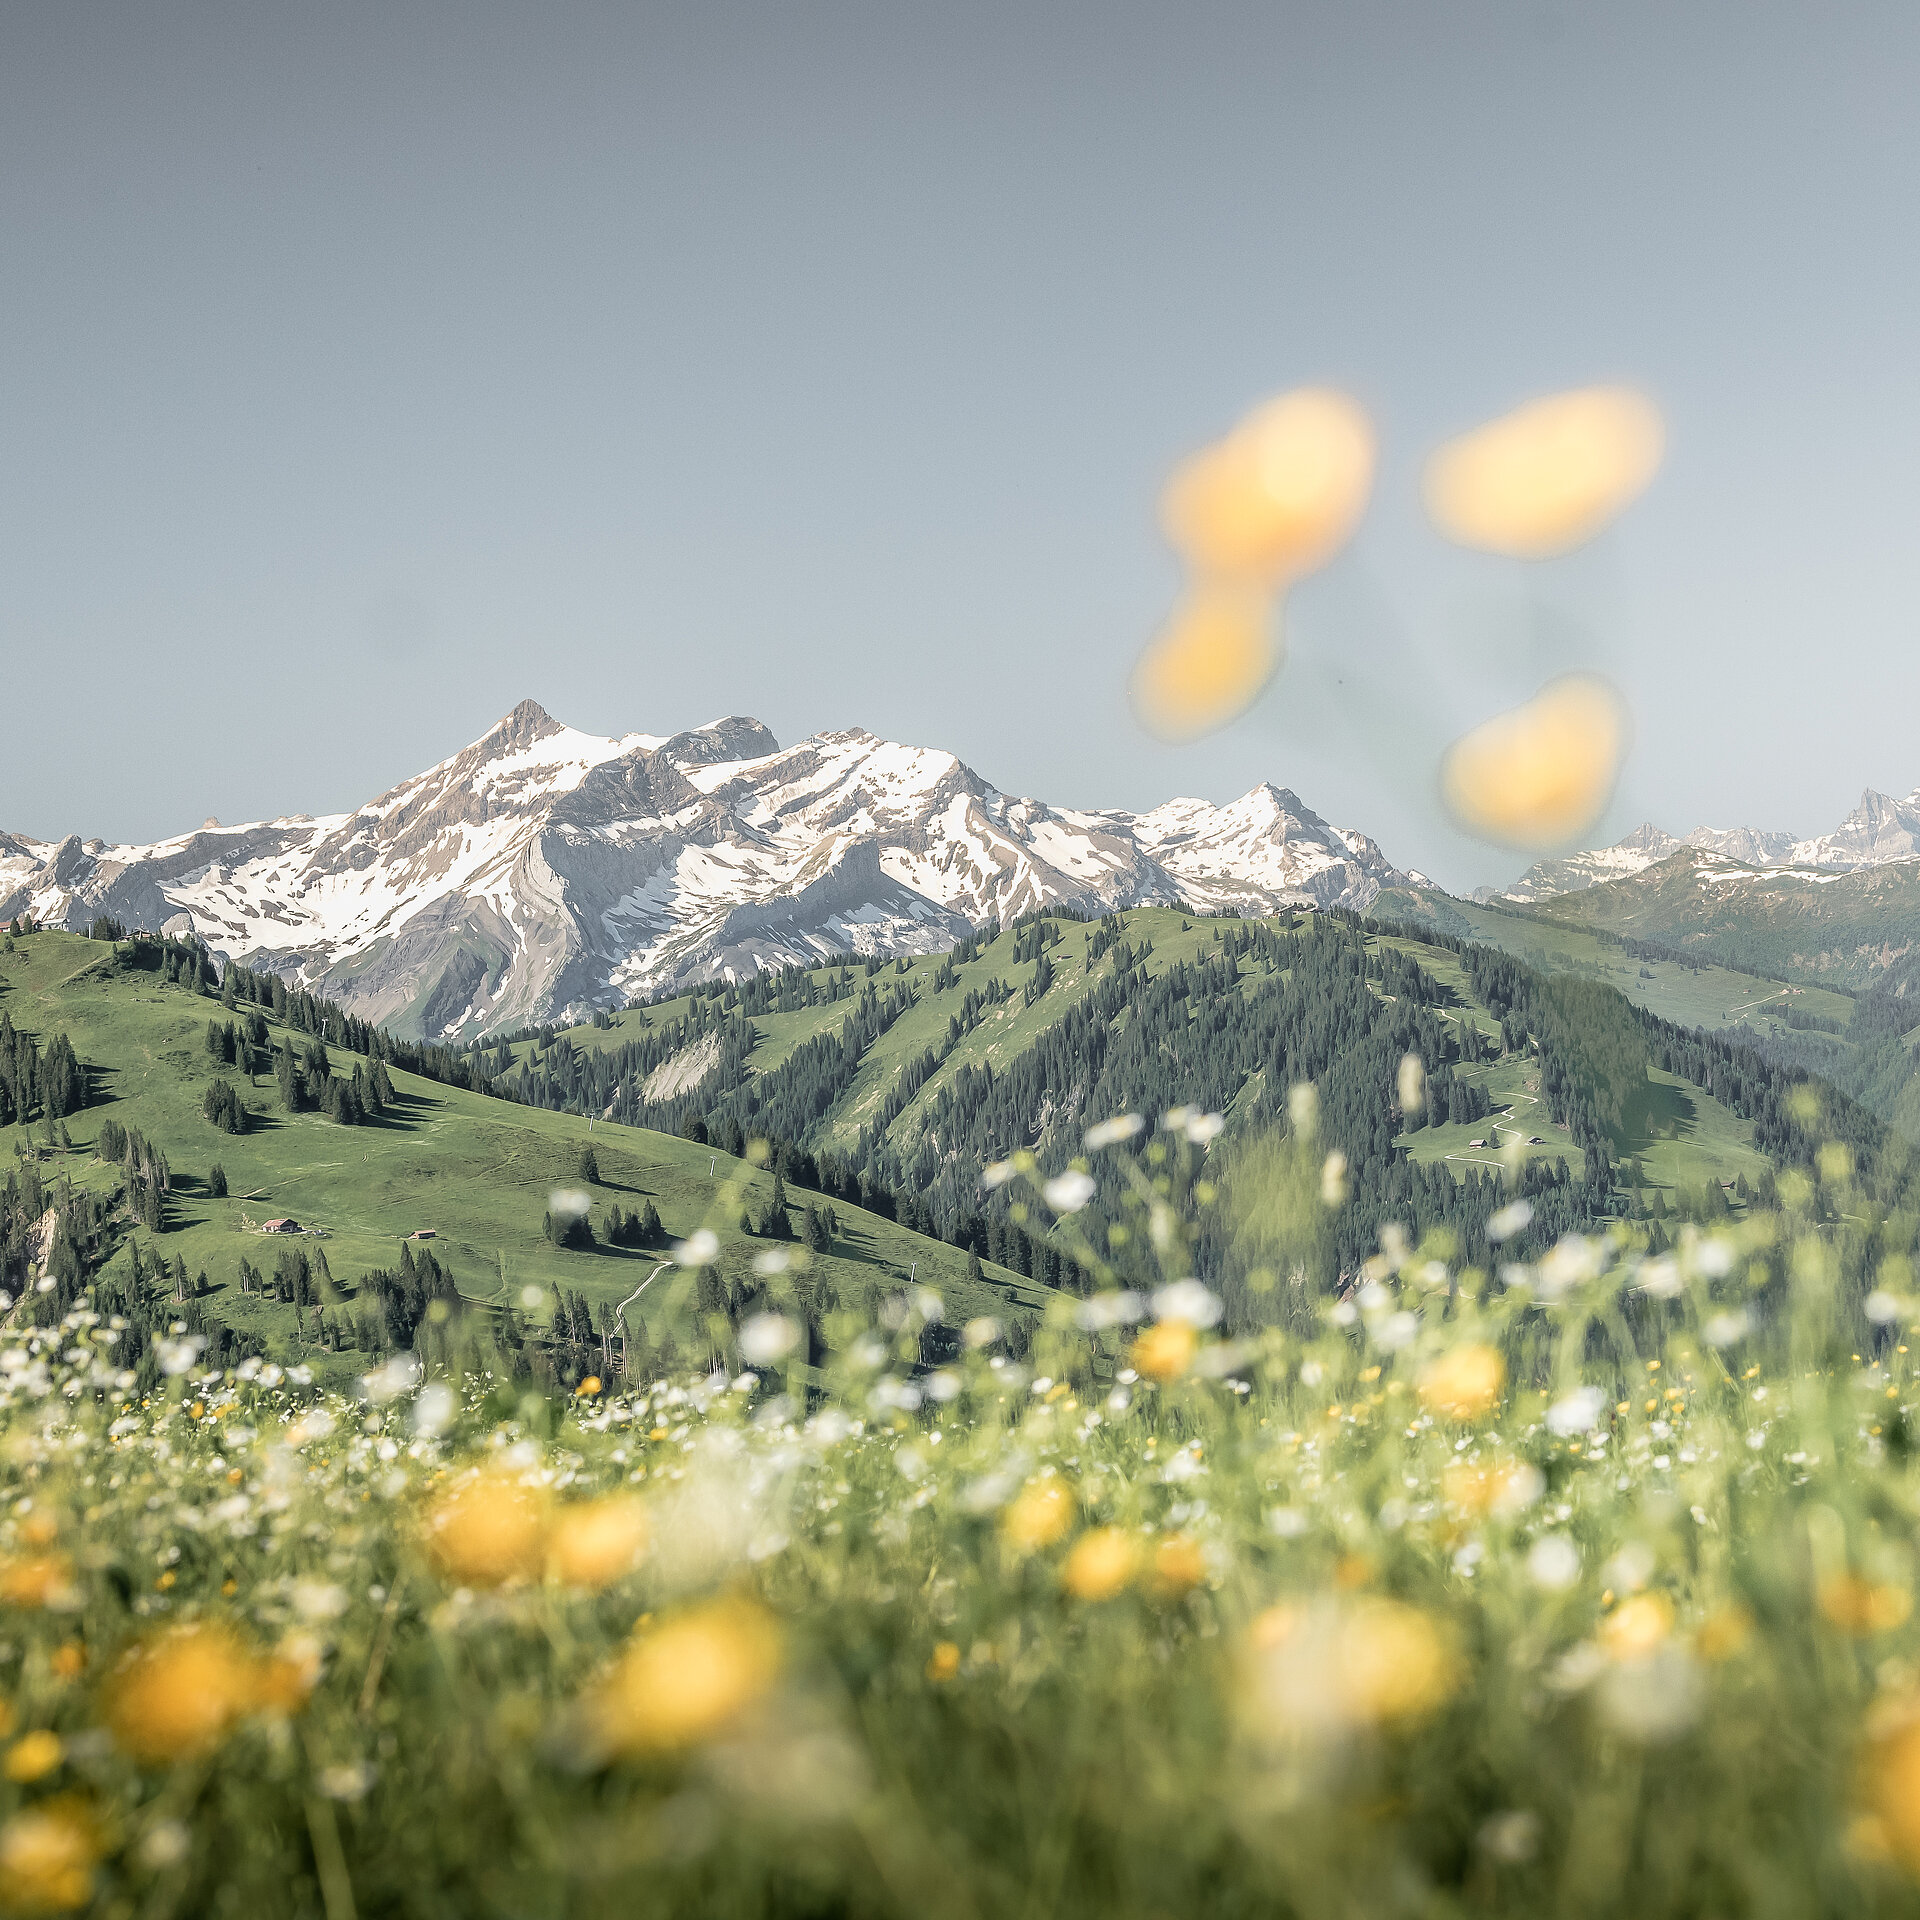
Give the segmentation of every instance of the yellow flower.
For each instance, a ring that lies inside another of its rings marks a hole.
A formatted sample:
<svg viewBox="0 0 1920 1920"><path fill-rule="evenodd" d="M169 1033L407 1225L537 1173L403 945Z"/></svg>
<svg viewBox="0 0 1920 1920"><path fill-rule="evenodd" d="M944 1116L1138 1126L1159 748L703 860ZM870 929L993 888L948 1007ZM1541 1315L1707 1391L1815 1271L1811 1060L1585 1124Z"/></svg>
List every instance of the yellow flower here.
<svg viewBox="0 0 1920 1920"><path fill-rule="evenodd" d="M1508 1519L1528 1508L1539 1498L1545 1484L1538 1469L1524 1462L1502 1461L1486 1467L1471 1466L1459 1461L1448 1465L1441 1479L1446 1501L1472 1516L1491 1514Z"/></svg>
<svg viewBox="0 0 1920 1920"><path fill-rule="evenodd" d="M1188 1369L1197 1348L1197 1336L1192 1326L1184 1321L1168 1320L1145 1329L1133 1343L1130 1360L1136 1371L1147 1377L1163 1381L1176 1378Z"/></svg>
<svg viewBox="0 0 1920 1920"><path fill-rule="evenodd" d="M58 1735L48 1730L36 1730L23 1735L7 1752L4 1763L5 1777L19 1784L38 1780L57 1769L64 1759L64 1746Z"/></svg>
<svg viewBox="0 0 1920 1920"><path fill-rule="evenodd" d="M682 1748L716 1733L770 1689L781 1664L780 1635L775 1621L754 1602L724 1598L667 1619L638 1633L612 1674L596 1706L608 1745L619 1752L666 1751Z"/></svg>
<svg viewBox="0 0 1920 1920"><path fill-rule="evenodd" d="M309 1634L289 1634L276 1651L255 1664L250 1704L257 1711L289 1717L303 1709L318 1682L322 1667L321 1644Z"/></svg>
<svg viewBox="0 0 1920 1920"><path fill-rule="evenodd" d="M0 1603L23 1608L43 1608L59 1602L73 1591L73 1564L65 1553L42 1553L15 1557L0 1563Z"/></svg>
<svg viewBox="0 0 1920 1920"><path fill-rule="evenodd" d="M50 1666L57 1677L69 1680L76 1678L84 1671L86 1663L85 1649L80 1643L69 1641L56 1648L50 1657Z"/></svg>
<svg viewBox="0 0 1920 1920"><path fill-rule="evenodd" d="M82 1808L56 1799L18 1812L0 1828L0 1903L10 1911L29 1914L73 1911L89 1903L94 1889L94 1865L99 1853L98 1835Z"/></svg>
<svg viewBox="0 0 1920 1920"><path fill-rule="evenodd" d="M1049 1478L1027 1487L1009 1504L1002 1518L1002 1532L1009 1545L1017 1551L1028 1552L1051 1545L1062 1537L1072 1520L1073 1501L1068 1489L1059 1480Z"/></svg>
<svg viewBox="0 0 1920 1920"><path fill-rule="evenodd" d="M1920 1703L1908 1701L1882 1711L1872 1729L1860 1773L1861 1792L1878 1829L1877 1839L1911 1874L1920 1875Z"/></svg>
<svg viewBox="0 0 1920 1920"><path fill-rule="evenodd" d="M1239 1705L1262 1737L1337 1736L1356 1729L1396 1724L1422 1718L1450 1698L1458 1679L1457 1663L1443 1632L1425 1612L1380 1595L1321 1600L1309 1606L1283 1604L1270 1609L1252 1623Z"/></svg>
<svg viewBox="0 0 1920 1920"><path fill-rule="evenodd" d="M1425 492L1430 513L1441 530L1460 543L1515 557L1540 558L1565 552L1594 536L1645 489L1660 465L1664 444L1663 422L1650 401L1633 390L1603 387L1568 391L1534 401L1439 448L1428 464Z"/></svg>
<svg viewBox="0 0 1920 1920"><path fill-rule="evenodd" d="M598 1395L603 1387L599 1376L589 1375L581 1380L575 1390L575 1397L590 1397Z"/></svg>
<svg viewBox="0 0 1920 1920"><path fill-rule="evenodd" d="M549 1576L567 1585L599 1591L632 1573L644 1557L650 1532L645 1507L638 1498L617 1495L561 1509L556 1519L548 1545L547 1564Z"/></svg>
<svg viewBox="0 0 1920 1920"><path fill-rule="evenodd" d="M1437 1357L1424 1368L1417 1385L1421 1401L1432 1411L1455 1419L1475 1421L1494 1409L1499 1401L1506 1382L1506 1365L1498 1350L1484 1343L1467 1343Z"/></svg>
<svg viewBox="0 0 1920 1920"><path fill-rule="evenodd" d="M1345 394L1323 389L1298 389L1271 400L1251 413L1226 438L1186 460L1172 475L1162 497L1162 522L1169 540L1198 574L1275 586L1300 577L1325 564L1350 536L1370 493L1374 461L1374 435L1364 412Z"/></svg>
<svg viewBox="0 0 1920 1920"><path fill-rule="evenodd" d="M1442 795L1458 823L1483 840L1528 851L1543 851L1566 842L1589 828L1606 809L1629 742L1628 710L1619 694L1598 676L1574 673L1549 682L1528 703L1490 718L1452 743L1441 764Z"/></svg>
<svg viewBox="0 0 1920 1920"><path fill-rule="evenodd" d="M488 1587L537 1576L544 1558L550 1523L548 1504L543 1494L501 1473L486 1473L443 1494L427 1512L425 1523L428 1550L444 1576L464 1585Z"/></svg>
<svg viewBox="0 0 1920 1920"><path fill-rule="evenodd" d="M1718 1608L1701 1623L1696 1635L1696 1648L1704 1659L1717 1662L1735 1657L1746 1647L1752 1637L1753 1623L1750 1614L1738 1604L1728 1603Z"/></svg>
<svg viewBox="0 0 1920 1920"><path fill-rule="evenodd" d="M1272 599L1264 590L1241 582L1205 580L1188 593L1165 628L1149 644L1138 661L1131 682L1131 698L1142 724L1158 737L1173 742L1190 741L1234 719L1252 703L1280 665L1281 651Z"/></svg>
<svg viewBox="0 0 1920 1920"><path fill-rule="evenodd" d="M1206 1563L1200 1544L1189 1535L1177 1534L1164 1537L1156 1547L1153 1558L1153 1576L1156 1587L1167 1594L1178 1595L1200 1584L1206 1576Z"/></svg>
<svg viewBox="0 0 1920 1920"><path fill-rule="evenodd" d="M953 1679L958 1674L961 1658L960 1649L956 1643L949 1641L941 1641L934 1646L925 1666L925 1675L928 1680L937 1683L944 1683Z"/></svg>
<svg viewBox="0 0 1920 1920"><path fill-rule="evenodd" d="M1603 1651L1616 1660L1644 1659L1669 1637L1673 1624L1672 1603L1664 1593L1651 1592L1632 1596L1602 1621L1596 1637Z"/></svg>
<svg viewBox="0 0 1920 1920"><path fill-rule="evenodd" d="M1829 1622L1847 1632L1860 1636L1889 1631L1904 1623L1912 1610L1911 1594L1901 1586L1873 1582L1850 1572L1822 1581L1816 1598L1821 1612Z"/></svg>
<svg viewBox="0 0 1920 1920"><path fill-rule="evenodd" d="M138 1760L151 1764L204 1753L218 1746L256 1699L257 1663L228 1631L215 1625L192 1625L172 1631L134 1650L112 1677L106 1711L108 1723L120 1745Z"/></svg>
<svg viewBox="0 0 1920 1920"><path fill-rule="evenodd" d="M1090 1602L1108 1599L1123 1591L1131 1580L1139 1560L1139 1544L1129 1535L1117 1527L1102 1527L1087 1532L1078 1539L1066 1557L1061 1570L1062 1585L1076 1598Z"/></svg>
<svg viewBox="0 0 1920 1920"><path fill-rule="evenodd" d="M50 1545L58 1536L59 1526L56 1516L44 1510L31 1512L21 1523L18 1530L20 1538L30 1546L43 1547Z"/></svg>

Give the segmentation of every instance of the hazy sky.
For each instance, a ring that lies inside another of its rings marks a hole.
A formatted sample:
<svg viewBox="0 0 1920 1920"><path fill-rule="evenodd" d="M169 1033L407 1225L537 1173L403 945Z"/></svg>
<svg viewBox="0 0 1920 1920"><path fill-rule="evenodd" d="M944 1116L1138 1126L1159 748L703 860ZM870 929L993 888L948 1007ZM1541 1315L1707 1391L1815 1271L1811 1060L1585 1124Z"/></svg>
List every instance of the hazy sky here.
<svg viewBox="0 0 1920 1920"><path fill-rule="evenodd" d="M1701 4L919 5L190 5L11 0L0 31L0 828L146 839L199 822L351 806L463 744L527 694L583 729L667 731L737 710L791 738L845 724L955 750L1002 788L1083 806L1231 796L1268 777L1461 889L1525 864L1453 834L1432 805L1433 760L1450 735L1571 664L1611 671L1635 705L1639 740L1604 838L1640 820L1825 829L1867 786L1920 786L1920 353L1919 8ZM1168 465L1268 393L1308 380L1348 386L1383 433L1380 491L1353 550L1293 600L1290 666L1249 717L1198 747L1157 746L1129 718L1124 677L1175 589L1153 508ZM1433 442L1537 392L1601 378L1640 381L1668 413L1669 464L1627 519L1576 559L1532 567L1457 554L1422 524L1416 476Z"/></svg>

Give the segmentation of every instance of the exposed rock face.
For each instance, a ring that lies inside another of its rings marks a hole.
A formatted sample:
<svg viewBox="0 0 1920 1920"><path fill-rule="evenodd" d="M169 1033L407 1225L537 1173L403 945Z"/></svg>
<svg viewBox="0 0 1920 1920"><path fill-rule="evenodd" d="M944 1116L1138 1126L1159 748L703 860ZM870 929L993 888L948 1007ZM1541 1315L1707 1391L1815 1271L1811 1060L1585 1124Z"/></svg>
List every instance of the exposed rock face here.
<svg viewBox="0 0 1920 1920"><path fill-rule="evenodd" d="M101 914L153 929L183 913L213 952L279 972L403 1032L462 1038L626 999L680 979L750 971L834 954L936 951L981 923L1065 903L1096 909L1148 903L1268 910L1288 903L1365 908L1383 887L1410 882L1364 834L1333 828L1291 793L1265 784L1226 807L1179 799L1144 815L1062 809L1000 793L950 754L889 743L859 729L823 734L783 750L760 722L738 716L672 736L605 739L568 729L528 700L473 746L350 814L203 829L143 848L0 837L0 912L83 929Z"/></svg>
<svg viewBox="0 0 1920 1920"><path fill-rule="evenodd" d="M1833 833L1800 840L1787 833L1765 832L1745 827L1726 829L1696 827L1681 841L1648 823L1612 846L1538 863L1502 894L1487 896L1525 902L1542 900L1633 875L1671 857L1684 846L1710 852L1757 869L1808 867L1832 870L1850 870L1920 859L1920 788L1901 801L1868 789L1853 812Z"/></svg>

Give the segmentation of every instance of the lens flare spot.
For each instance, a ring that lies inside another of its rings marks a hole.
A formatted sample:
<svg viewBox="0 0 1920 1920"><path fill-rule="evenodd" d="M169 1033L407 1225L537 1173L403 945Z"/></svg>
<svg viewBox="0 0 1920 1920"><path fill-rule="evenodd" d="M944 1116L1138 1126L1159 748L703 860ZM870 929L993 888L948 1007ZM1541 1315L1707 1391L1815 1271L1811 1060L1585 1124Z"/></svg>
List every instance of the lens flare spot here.
<svg viewBox="0 0 1920 1920"><path fill-rule="evenodd" d="M1594 825L1609 803L1629 739L1629 717L1619 693L1597 676L1573 675L1551 682L1527 704L1488 720L1456 741L1442 761L1441 786L1446 805L1462 827L1487 841L1528 851L1542 851L1565 843Z"/></svg>
<svg viewBox="0 0 1920 1920"><path fill-rule="evenodd" d="M1440 530L1458 543L1518 558L1544 558L1567 552L1592 538L1638 497L1655 476L1664 450L1664 427L1659 412L1644 395L1627 388L1596 387L1569 391L1533 401L1440 447L1428 462L1425 489L1429 513Z"/></svg>
<svg viewBox="0 0 1920 1920"><path fill-rule="evenodd" d="M1368 417L1351 398L1335 390L1307 388L1288 392L1260 406L1222 440L1192 456L1175 469L1162 495L1162 524L1169 541L1199 576L1278 586L1320 568L1345 544L1366 505L1373 477L1376 444Z"/></svg>
<svg viewBox="0 0 1920 1920"><path fill-rule="evenodd" d="M1143 725L1158 738L1175 743L1192 741L1234 720L1254 702L1280 664L1282 651L1273 599L1264 589L1242 583L1214 580L1202 582L1187 595L1164 630L1149 645L1136 666L1132 686L1133 705Z"/></svg>

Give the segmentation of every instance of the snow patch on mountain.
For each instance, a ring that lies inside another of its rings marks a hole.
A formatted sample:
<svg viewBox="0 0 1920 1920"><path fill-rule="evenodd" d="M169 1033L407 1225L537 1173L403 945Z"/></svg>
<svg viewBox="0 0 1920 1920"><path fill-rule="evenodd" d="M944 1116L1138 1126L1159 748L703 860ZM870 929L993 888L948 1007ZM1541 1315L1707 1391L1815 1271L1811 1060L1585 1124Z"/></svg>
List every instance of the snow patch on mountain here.
<svg viewBox="0 0 1920 1920"><path fill-rule="evenodd" d="M1395 868L1366 834L1331 826L1291 792L1265 784L1226 806L1182 798L1144 814L1060 808L998 791L951 753L889 742L859 728L821 734L784 749L761 723L738 715L672 735L605 738L566 727L526 700L478 742L351 813L202 829L143 847L0 835L0 917L28 911L44 923L84 928L100 915L151 928L183 913L215 953L274 971L409 1033L462 1038L615 1003L674 982L840 956L938 951L980 924L1064 904L1095 911L1153 902L1209 910L1368 906L1384 887L1425 882Z"/></svg>

